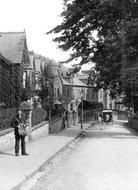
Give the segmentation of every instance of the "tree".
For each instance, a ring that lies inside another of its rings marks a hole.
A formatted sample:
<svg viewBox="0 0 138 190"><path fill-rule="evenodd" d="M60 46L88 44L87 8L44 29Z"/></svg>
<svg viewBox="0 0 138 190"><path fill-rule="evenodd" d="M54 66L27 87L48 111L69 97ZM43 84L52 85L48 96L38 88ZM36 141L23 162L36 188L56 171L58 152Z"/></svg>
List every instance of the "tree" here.
<svg viewBox="0 0 138 190"><path fill-rule="evenodd" d="M95 62L95 69L97 73L96 82L98 87L105 86L103 87L112 89L112 94L113 96L118 92L125 89L121 86L126 82L125 77L126 79L125 71L127 67L133 67L136 63L138 55L137 56L138 48L137 42L138 38L138 0L71 0L64 0L64 9L61 15L63 18L63 22L47 33L54 33L57 35L53 40L58 43L59 48L65 51L71 50L70 58L66 62L74 60L77 58L80 60L79 65L90 62Z"/></svg>
<svg viewBox="0 0 138 190"><path fill-rule="evenodd" d="M41 73L39 81L40 87L41 89L39 94L43 104L46 104L47 109L49 107L53 108L51 107L53 107L54 97L54 91L53 91L54 86L53 82L54 84L54 78L51 66L51 61L53 60L48 59L46 64L42 67L41 65Z"/></svg>

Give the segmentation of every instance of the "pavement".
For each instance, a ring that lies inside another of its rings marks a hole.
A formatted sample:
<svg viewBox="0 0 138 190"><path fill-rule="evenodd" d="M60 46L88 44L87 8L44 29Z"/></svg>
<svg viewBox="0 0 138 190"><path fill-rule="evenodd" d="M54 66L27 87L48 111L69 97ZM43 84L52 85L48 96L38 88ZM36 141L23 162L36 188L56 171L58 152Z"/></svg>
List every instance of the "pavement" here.
<svg viewBox="0 0 138 190"><path fill-rule="evenodd" d="M6 150L0 152L0 185L2 190L19 190L21 185L27 180L37 173L43 165L49 161L61 151L70 143L76 139L82 132L80 128L80 124L79 126L73 126L62 131L60 133L46 136L42 136L42 137L36 140L26 143L26 147L27 151L29 154L29 156L25 156L19 155L21 156L16 157L14 153L14 149ZM88 122L83 125L84 129L87 129L92 123L93 122Z"/></svg>

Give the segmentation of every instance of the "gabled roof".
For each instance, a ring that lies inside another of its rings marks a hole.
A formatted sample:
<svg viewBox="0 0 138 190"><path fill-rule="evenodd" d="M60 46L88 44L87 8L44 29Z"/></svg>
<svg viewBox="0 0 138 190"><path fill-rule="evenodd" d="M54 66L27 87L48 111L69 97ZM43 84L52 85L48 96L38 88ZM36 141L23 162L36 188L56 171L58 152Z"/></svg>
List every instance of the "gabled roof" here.
<svg viewBox="0 0 138 190"><path fill-rule="evenodd" d="M71 86L71 84L63 78L62 79L62 84L67 86Z"/></svg>
<svg viewBox="0 0 138 190"><path fill-rule="evenodd" d="M62 73L61 75L61 70L57 70L58 76L59 74L59 78L60 80L62 85L65 86L71 86L71 84L63 78Z"/></svg>
<svg viewBox="0 0 138 190"><path fill-rule="evenodd" d="M0 33L0 52L5 58L13 63L21 63L22 61L22 57L24 45L26 37L26 36L25 32L9 32L5 33Z"/></svg>
<svg viewBox="0 0 138 190"><path fill-rule="evenodd" d="M84 80L88 80L89 75L87 74L80 73L78 74L77 72L76 76L77 78L81 80L81 79Z"/></svg>
<svg viewBox="0 0 138 190"><path fill-rule="evenodd" d="M86 87L88 86L77 78L75 77L72 79L74 87L75 86L82 87Z"/></svg>

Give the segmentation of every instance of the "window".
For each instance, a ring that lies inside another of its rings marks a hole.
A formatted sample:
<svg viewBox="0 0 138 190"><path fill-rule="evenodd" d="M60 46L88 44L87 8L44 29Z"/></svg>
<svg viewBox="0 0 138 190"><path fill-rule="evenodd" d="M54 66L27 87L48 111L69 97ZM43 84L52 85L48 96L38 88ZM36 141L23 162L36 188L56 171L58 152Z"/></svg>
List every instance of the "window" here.
<svg viewBox="0 0 138 190"><path fill-rule="evenodd" d="M103 92L104 91L100 90L100 99L104 98L103 97Z"/></svg>
<svg viewBox="0 0 138 190"><path fill-rule="evenodd" d="M59 97L60 96L59 89L58 87L57 89L57 96Z"/></svg>
<svg viewBox="0 0 138 190"><path fill-rule="evenodd" d="M26 86L27 74L27 72L25 70L23 73L23 85L24 89Z"/></svg>

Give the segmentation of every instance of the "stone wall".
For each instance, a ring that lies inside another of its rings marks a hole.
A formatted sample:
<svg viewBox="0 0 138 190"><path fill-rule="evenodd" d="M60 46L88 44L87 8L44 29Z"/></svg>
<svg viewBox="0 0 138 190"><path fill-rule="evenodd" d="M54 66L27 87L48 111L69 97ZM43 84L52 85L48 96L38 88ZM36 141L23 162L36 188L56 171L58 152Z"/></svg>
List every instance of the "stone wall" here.
<svg viewBox="0 0 138 190"><path fill-rule="evenodd" d="M49 133L52 134L60 132L63 128L63 126L62 119L58 119L60 118L57 119L51 122L51 127L50 125Z"/></svg>
<svg viewBox="0 0 138 190"><path fill-rule="evenodd" d="M1 131L0 134L0 151L5 150L3 149L8 149L13 148L15 143L14 134L14 129L6 129L8 130ZM43 122L42 123L37 125L32 128L32 130L31 134L26 140L26 141L30 140L28 141L34 140L41 137L42 136L48 135L49 133L49 125L47 121Z"/></svg>
<svg viewBox="0 0 138 190"><path fill-rule="evenodd" d="M42 136L48 135L49 133L49 123L46 121L42 122L42 123L37 125L32 128L33 129L31 133L31 136L28 137L28 140L34 140L41 137Z"/></svg>
<svg viewBox="0 0 138 190"><path fill-rule="evenodd" d="M116 119L121 120L127 120L128 118L128 113L124 111L118 111L118 118Z"/></svg>
<svg viewBox="0 0 138 190"><path fill-rule="evenodd" d="M12 129L9 129L5 130L1 132L0 133L0 151L4 149L9 149L14 146L14 130Z"/></svg>
<svg viewBox="0 0 138 190"><path fill-rule="evenodd" d="M138 131L138 117L136 116L132 117L131 119L131 116L128 120L128 127L134 129L136 131Z"/></svg>

